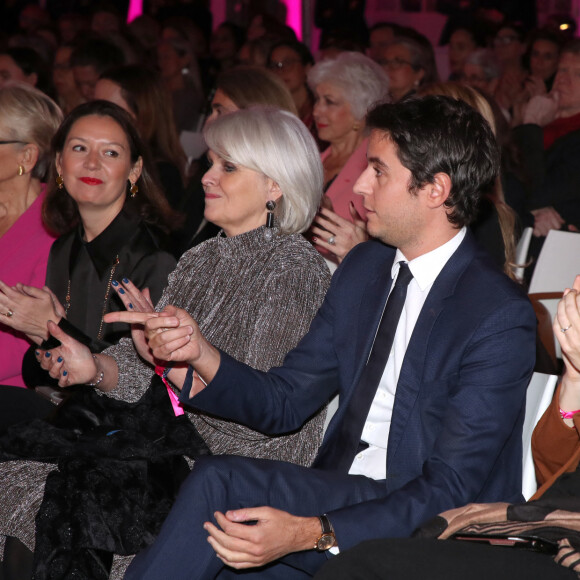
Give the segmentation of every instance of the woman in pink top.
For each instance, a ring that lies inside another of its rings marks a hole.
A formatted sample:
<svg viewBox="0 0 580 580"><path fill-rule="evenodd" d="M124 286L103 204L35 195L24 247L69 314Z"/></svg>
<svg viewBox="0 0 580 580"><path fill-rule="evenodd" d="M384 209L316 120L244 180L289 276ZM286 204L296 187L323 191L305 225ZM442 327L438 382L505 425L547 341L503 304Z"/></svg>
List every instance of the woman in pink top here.
<svg viewBox="0 0 580 580"><path fill-rule="evenodd" d="M50 164L50 142L62 119L62 113L56 104L40 91L27 86L14 84L0 89L0 280L11 286L21 283L34 286L44 286L48 254L54 238L44 228L41 218L41 210L44 194L43 182ZM21 374L22 357L30 345L23 334L14 331L2 322L3 318L13 316L12 310L0 312L0 385L24 386Z"/></svg>
<svg viewBox="0 0 580 580"><path fill-rule="evenodd" d="M358 177L366 167L365 115L370 105L388 98L388 79L381 67L369 58L359 53L345 52L330 60L324 60L314 66L308 74L308 82L315 95L313 115L320 139L327 141L331 144L321 155L324 169L325 194L320 212L316 218L312 230L314 242L323 255L335 263L340 261L353 246L367 238L364 218L365 212L361 197L353 194L353 187Z"/></svg>

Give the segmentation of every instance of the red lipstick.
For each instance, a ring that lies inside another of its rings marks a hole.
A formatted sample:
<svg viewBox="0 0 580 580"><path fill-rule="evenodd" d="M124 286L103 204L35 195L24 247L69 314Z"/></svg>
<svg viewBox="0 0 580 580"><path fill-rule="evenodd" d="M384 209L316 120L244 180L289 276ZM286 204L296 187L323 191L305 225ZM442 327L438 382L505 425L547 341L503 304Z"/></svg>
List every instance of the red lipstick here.
<svg viewBox="0 0 580 580"><path fill-rule="evenodd" d="M98 185L103 183L102 180L96 178L88 177L81 177L79 180L88 185Z"/></svg>

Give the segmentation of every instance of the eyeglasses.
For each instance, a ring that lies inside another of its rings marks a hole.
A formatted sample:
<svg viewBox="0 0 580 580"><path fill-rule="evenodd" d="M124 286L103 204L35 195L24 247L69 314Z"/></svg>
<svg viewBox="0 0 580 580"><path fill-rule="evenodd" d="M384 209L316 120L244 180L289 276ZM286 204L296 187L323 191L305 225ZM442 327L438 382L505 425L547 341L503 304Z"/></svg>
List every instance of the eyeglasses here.
<svg viewBox="0 0 580 580"><path fill-rule="evenodd" d="M27 143L25 141L17 140L0 140L0 145L9 144L23 144Z"/></svg>
<svg viewBox="0 0 580 580"><path fill-rule="evenodd" d="M385 68L389 70L393 70L393 71L401 69L405 65L409 65L407 66L413 67L412 63L399 58L395 58L393 59L382 59L378 61L378 64Z"/></svg>
<svg viewBox="0 0 580 580"><path fill-rule="evenodd" d="M508 45L519 40L518 36L510 35L508 36L496 36L493 41L495 47L496 46Z"/></svg>
<svg viewBox="0 0 580 580"><path fill-rule="evenodd" d="M282 61L272 61L269 63L268 68L273 71L281 71L285 69L289 69L293 67L300 62L300 59L287 59Z"/></svg>

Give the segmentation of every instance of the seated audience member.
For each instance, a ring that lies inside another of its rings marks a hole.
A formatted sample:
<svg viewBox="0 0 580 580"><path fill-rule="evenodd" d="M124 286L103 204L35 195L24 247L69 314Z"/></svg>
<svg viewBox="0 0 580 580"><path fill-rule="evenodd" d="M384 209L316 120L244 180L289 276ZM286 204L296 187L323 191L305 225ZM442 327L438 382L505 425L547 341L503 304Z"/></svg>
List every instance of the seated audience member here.
<svg viewBox="0 0 580 580"><path fill-rule="evenodd" d="M85 101L79 91L75 81L70 59L74 49L72 45L62 45L56 49L52 70L52 81L55 89L56 99L65 115L69 113L78 105Z"/></svg>
<svg viewBox="0 0 580 580"><path fill-rule="evenodd" d="M130 327L124 324L106 325L103 319L104 313L124 307L111 285L118 278L131 278L139 288L147 288L153 301L157 301L176 262L172 256L160 248L161 228L169 225L173 214L151 175L152 170L148 152L128 114L116 105L105 101L93 101L76 107L64 120L53 138L53 153L56 169L43 204L43 219L49 230L61 236L51 247L46 274L46 290L28 286L16 288L0 283L0 308L15 313L5 322L13 329L24 333L37 345L48 338L47 321L56 322L97 352L129 335ZM31 350L23 365L26 382L33 385L45 384L49 377L38 366Z"/></svg>
<svg viewBox="0 0 580 580"><path fill-rule="evenodd" d="M118 66L125 64L125 57L121 49L115 45L103 39L90 38L82 42L80 42L71 55L70 62L77 87L83 99L88 101L94 99L94 92L96 84L101 74L111 67Z"/></svg>
<svg viewBox="0 0 580 580"><path fill-rule="evenodd" d="M475 51L468 56L464 65L462 79L464 83L480 90L489 95L493 95L497 87L501 73L501 69L495 53L489 49L482 48Z"/></svg>
<svg viewBox="0 0 580 580"><path fill-rule="evenodd" d="M162 313L115 313L115 318L144 325L149 347L158 359L190 365L179 400L197 410L237 420L272 434L296 429L329 398L339 393L339 408L330 423L313 468L233 457L202 457L184 484L157 541L133 561L126 578L213 578L227 566L243 570L270 564L262 570L247 570L255 577L295 578L312 576L327 559L331 546L343 551L367 539L409 535L419 524L441 512L474 501L517 501L521 496L522 426L526 388L534 365L535 318L528 298L479 249L465 226L473 219L477 200L493 186L499 167L499 151L489 125L467 104L448 97L432 96L374 107L366 119L371 131L368 148L368 165L354 186L368 208L368 232L377 239L358 246L343 262L308 333L279 368L263 373L249 368L211 345L194 319L185 310L169 307Z"/></svg>
<svg viewBox="0 0 580 580"><path fill-rule="evenodd" d="M216 89L211 102L211 111L206 120L206 124L226 114L257 105L270 106L296 114L296 107L289 91L277 76L265 69L257 67L245 67L239 66L219 74L216 83ZM191 175L184 199L179 209L186 217L183 227L172 233L172 249L174 256L178 259L185 251L217 234L221 228L207 221L204 217L205 198L201 178L209 168L209 161L206 154L192 163Z"/></svg>
<svg viewBox="0 0 580 580"><path fill-rule="evenodd" d="M561 37L551 31L543 30L539 30L533 34L528 44L528 51L524 58L528 61L528 66L530 75L525 82L525 90L529 97L545 94L551 91L557 70L562 43Z"/></svg>
<svg viewBox="0 0 580 580"><path fill-rule="evenodd" d="M161 39L157 47L157 62L163 82L171 98L174 121L178 134L184 131L195 131L198 126L203 99L203 91L196 58L192 47L188 41L180 37L170 37Z"/></svg>
<svg viewBox="0 0 580 580"><path fill-rule="evenodd" d="M218 74L233 67L237 64L237 55L245 40L245 34L244 30L232 22L226 21L219 25L212 35L210 42L210 54L213 60L214 70L214 74Z"/></svg>
<svg viewBox="0 0 580 580"><path fill-rule="evenodd" d="M534 216L534 236L543 239L551 229L563 229L577 231L580 226L580 200L578 196L578 186L580 182L580 100L580 84L578 77L580 70L580 40L574 40L564 47L560 58L552 92L546 96L537 96L531 99L525 108L521 119L522 124L515 127L513 134L515 142L519 148L525 174L529 208ZM541 245L540 239L537 244L536 253Z"/></svg>
<svg viewBox="0 0 580 580"><path fill-rule="evenodd" d="M229 454L283 460L308 466L314 459L321 439L325 412L313 413L306 425L282 436L272 436L247 428L244 421L232 422L207 413L189 413L177 423L172 408L182 414L172 387L152 379L157 371L179 391L188 369L180 364L158 369L139 326L134 327L133 340L127 339L95 356L53 324L49 326L63 345L39 357L62 386L90 382L108 397L91 396L89 386L81 389L97 409L119 409L112 422L129 431L118 440L122 450L145 428L155 444L145 440L148 458L156 449L176 462L167 474L158 472L150 461L152 484L129 478L130 494L123 478L108 477L106 486L98 475L100 466L90 462L82 482L76 480L75 460L82 442L67 447L72 463L61 457L58 472L53 452L28 454L17 443L27 441L26 433L1 446L19 459L43 459L48 462L9 461L0 465L0 489L5 501L0 504L0 534L18 537L30 550L35 548L35 517L43 499L44 482L50 491L40 512L43 523L36 527L36 562L58 576L62 566L71 563L80 578L102 578L83 566L84 559L103 550L126 555L134 553L152 541L170 505L185 468L177 469L182 455L195 458L193 424L213 454ZM286 354L304 335L323 298L331 278L322 258L299 233L308 227L318 206L322 187L322 169L313 137L294 115L277 110L256 108L221 117L204 130L212 165L202 180L207 195L205 217L223 228L221 234L183 255L157 307L174 304L191 312L217 344L231 355L263 371L281 364ZM128 280L112 285L129 310L154 316L153 303ZM118 470L139 469L145 459L129 454L127 461L115 461ZM121 574L128 559L116 559L114 578ZM77 530L65 539L57 534L59 528ZM175 437L158 438L173 426ZM44 510L56 500L62 509ZM87 538L83 528L98 530ZM108 496L119 509L111 512ZM152 409L145 405L153 398L156 403ZM104 558L103 570L111 564ZM26 430L20 424L17 435ZM106 318L116 326L121 322Z"/></svg>
<svg viewBox="0 0 580 580"><path fill-rule="evenodd" d="M449 66L450 72L449 81L462 80L464 66L469 56L476 50L483 45L475 29L467 26L458 26L451 34L449 38L448 47Z"/></svg>
<svg viewBox="0 0 580 580"><path fill-rule="evenodd" d="M541 487L527 504L473 504L442 514L415 532L416 539L376 540L363 543L332 560L315 576L316 580L349 580L373 578L386 578L396 580L412 580L422 578L437 580L473 579L522 580L537 578L544 580L575 580L580 569L580 556L578 516L580 509L579 477L580 443L580 312L579 308L580 276L576 276L572 289L566 291L558 307L553 329L562 349L566 369L552 402L534 430L532 446L538 482ZM529 538L528 542L505 542L495 539L498 535ZM477 535L481 543L475 546L473 541L453 541L455 536L464 536Z"/></svg>
<svg viewBox="0 0 580 580"><path fill-rule="evenodd" d="M322 254L335 264L342 259L354 244L353 235L358 242L367 238L363 227L365 213L362 198L353 193L353 184L366 166L366 151L368 141L365 137L365 115L372 105L387 98L389 85L387 76L374 61L360 53L343 52L334 59L319 62L308 73L308 82L315 96L313 115L319 137L330 144L321 155L324 171L325 194L321 210L312 229L313 241Z"/></svg>
<svg viewBox="0 0 580 580"><path fill-rule="evenodd" d="M274 45L269 52L267 63L269 69L280 77L292 95L299 117L313 135L319 144L319 148L329 145L319 140L313 114L314 96L307 83L308 74L314 64L314 59L309 49L302 43L296 41L292 42L283 41Z"/></svg>
<svg viewBox="0 0 580 580"><path fill-rule="evenodd" d="M397 102L414 94L420 87L439 80L435 62L433 49L428 42L416 33L404 31L397 36L393 42L384 49L381 57L378 61L388 76L389 82L389 93L392 101Z"/></svg>
<svg viewBox="0 0 580 580"><path fill-rule="evenodd" d="M142 138L147 144L155 162L156 173L166 198L174 209L178 208L183 199L187 159L179 140L167 94L158 73L141 65L127 65L107 70L100 78L95 88L95 98L107 100L117 104L132 115Z"/></svg>
<svg viewBox="0 0 580 580"><path fill-rule="evenodd" d="M45 194L45 184L51 162L50 142L62 119L62 113L58 107L49 97L28 85L14 84L0 88L0 150L2 154L2 173L0 178L0 280L9 288L19 282L34 286L43 286L46 275L46 268L50 247L54 239L42 223L41 210ZM0 311L0 384L24 387L24 382L21 375L22 358L29 345L23 333L14 330L7 325L14 316L14 310L1 306Z"/></svg>
<svg viewBox="0 0 580 580"><path fill-rule="evenodd" d="M376 62L380 59L384 49L393 42L397 33L401 27L397 24L390 22L378 22L369 29L369 43L366 54Z"/></svg>
<svg viewBox="0 0 580 580"><path fill-rule="evenodd" d="M13 47L0 51L0 89L10 81L25 83L37 88L46 94L52 96L52 87L50 83L47 65L39 54L31 48L23 47Z"/></svg>
<svg viewBox="0 0 580 580"><path fill-rule="evenodd" d="M502 109L507 113L511 115L514 105L518 102L528 76L528 72L523 66L523 56L526 50L525 33L522 27L513 23L505 22L500 27L493 41L494 51L501 68L501 75L494 93L494 97Z"/></svg>

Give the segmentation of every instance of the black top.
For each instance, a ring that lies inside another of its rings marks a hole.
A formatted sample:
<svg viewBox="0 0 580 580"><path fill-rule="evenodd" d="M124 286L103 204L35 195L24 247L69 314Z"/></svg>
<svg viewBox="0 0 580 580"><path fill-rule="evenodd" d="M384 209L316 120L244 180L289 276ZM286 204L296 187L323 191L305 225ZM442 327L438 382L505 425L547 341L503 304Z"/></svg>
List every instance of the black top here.
<svg viewBox="0 0 580 580"><path fill-rule="evenodd" d="M110 284L111 279L120 281L124 277L128 278L140 289L149 288L153 302L157 302L167 283L167 276L175 268L176 262L172 256L160 248L160 234L142 221L140 217L122 210L109 226L91 242L84 241L84 231L81 225L68 234L62 236L53 243L48 260L46 284L56 295L61 303L65 305L70 280L70 304L63 327L66 332L89 346L93 352L99 352L130 334L130 325L123 323L101 324L105 312L125 310L123 304ZM42 371L42 380L30 369L40 370L30 349L23 361L23 376L28 385L46 384L47 375Z"/></svg>

